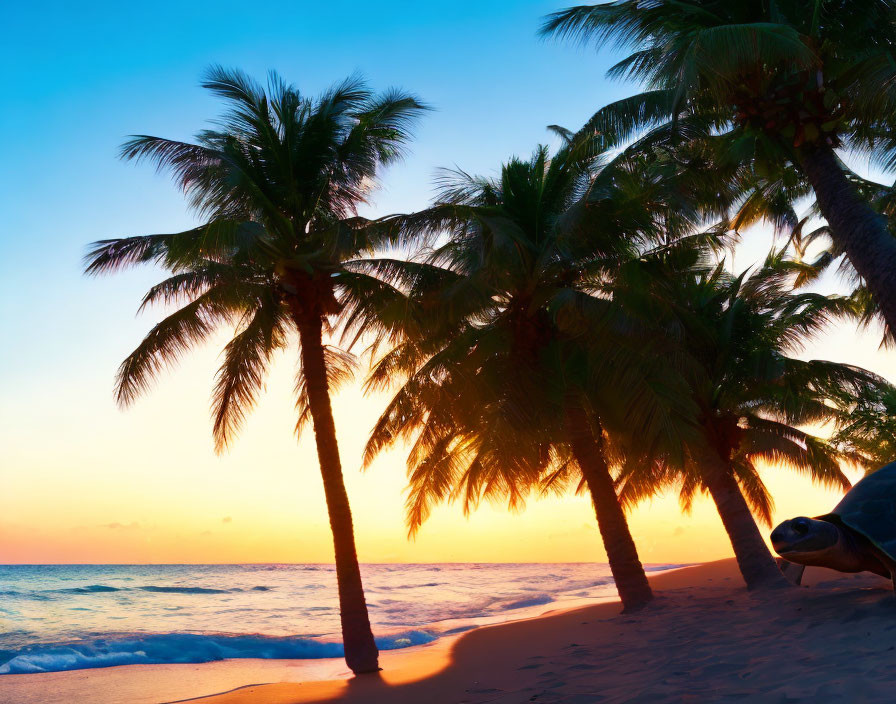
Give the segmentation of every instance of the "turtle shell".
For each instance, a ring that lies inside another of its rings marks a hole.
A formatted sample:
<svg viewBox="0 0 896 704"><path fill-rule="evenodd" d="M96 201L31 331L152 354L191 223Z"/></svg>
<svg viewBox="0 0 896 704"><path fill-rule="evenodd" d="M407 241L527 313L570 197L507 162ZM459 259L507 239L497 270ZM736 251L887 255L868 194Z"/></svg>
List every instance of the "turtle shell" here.
<svg viewBox="0 0 896 704"><path fill-rule="evenodd" d="M877 549L881 551L891 564L896 564L896 461L869 474L854 485L829 515L820 518L833 518L867 538Z"/></svg>

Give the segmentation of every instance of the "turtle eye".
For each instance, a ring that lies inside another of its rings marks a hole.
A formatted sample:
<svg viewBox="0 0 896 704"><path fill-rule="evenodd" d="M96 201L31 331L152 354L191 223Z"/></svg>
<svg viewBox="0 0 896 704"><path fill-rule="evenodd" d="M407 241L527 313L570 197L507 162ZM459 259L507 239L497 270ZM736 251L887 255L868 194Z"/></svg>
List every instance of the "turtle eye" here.
<svg viewBox="0 0 896 704"><path fill-rule="evenodd" d="M802 535L808 533L810 525L808 519L800 517L802 518L793 519L792 524L793 529L798 533Z"/></svg>

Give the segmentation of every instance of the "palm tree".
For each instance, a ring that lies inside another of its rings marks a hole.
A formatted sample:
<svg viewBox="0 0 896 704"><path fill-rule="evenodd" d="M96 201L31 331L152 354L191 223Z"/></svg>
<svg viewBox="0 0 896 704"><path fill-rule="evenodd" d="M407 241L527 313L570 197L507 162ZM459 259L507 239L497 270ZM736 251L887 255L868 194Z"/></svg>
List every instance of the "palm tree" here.
<svg viewBox="0 0 896 704"><path fill-rule="evenodd" d="M400 158L412 123L425 107L410 94L395 90L377 96L357 77L348 79L316 98L307 97L272 73L267 91L241 72L212 67L202 85L230 104L214 130L200 132L194 144L147 136L134 137L122 147L123 159L149 159L172 173L205 224L185 232L142 236L96 242L87 256L87 273L100 274L142 263L160 264L173 274L148 292L143 303L185 303L156 326L119 368L116 391L118 402L125 407L148 388L157 373L222 326L237 325L237 333L224 349L224 361L216 377L213 405L215 447L219 452L229 444L254 402L273 354L288 345L291 333L298 333L301 360L297 391L300 416L297 430L310 418L314 432L333 537L346 662L355 673L378 671L378 652L370 627L355 546L351 512L343 478L330 397L334 384L351 372L349 354L325 344L325 336L346 316L356 317L389 294L387 289L362 273L349 271L348 262L378 247L371 232L358 230L357 206L365 202L381 168Z"/></svg>
<svg viewBox="0 0 896 704"><path fill-rule="evenodd" d="M857 397L843 399L849 412L844 423L831 440L852 456L860 458L860 462L869 472L890 463L896 455L896 389L891 387L882 391L874 390L869 393L862 393Z"/></svg>
<svg viewBox="0 0 896 704"><path fill-rule="evenodd" d="M814 283L822 274L836 265L837 273L852 290L851 295L861 327L868 327L874 323L881 324L883 329L882 346L889 347L896 345L896 328L891 327L883 316L879 300L871 294L866 283L856 270L849 258L844 257L830 228L825 223L810 229L807 224L814 221L819 214L818 203L813 203L801 219L796 218L794 206L791 202L789 218L798 223L788 235L788 243L792 245L795 258L803 267L797 282L798 287ZM896 232L896 191L892 188L863 178L850 171L848 177L855 187L877 212L886 218L887 226L891 233ZM824 244L809 261L809 251L820 243ZM788 198L781 197L782 205Z"/></svg>
<svg viewBox="0 0 896 704"><path fill-rule="evenodd" d="M872 457L849 442L859 438L856 399L870 399L893 393L887 381L858 367L821 360L804 361L788 356L835 317L851 312L849 299L791 291L799 268L774 251L758 269L735 276L726 273L721 264L709 269L699 261L699 253L683 243L671 251L633 263L632 267L660 269L647 278L642 271L635 277L638 284L649 280L662 315L674 315L682 327L681 342L696 364L688 368L692 398L700 409L701 437L685 454L683 464L654 454L647 462L630 463L623 475L623 498L636 502L673 480L681 483L682 503L688 507L696 491L707 490L715 503L732 544L740 570L749 588L783 585L782 576L760 534L750 509L767 525L771 519L771 499L757 471L756 461L787 465L829 486L850 487L840 468L840 460L867 463ZM889 424L881 413L868 404L857 404L866 410L865 428L871 444ZM807 431L804 426L832 423L841 432L829 441Z"/></svg>
<svg viewBox="0 0 896 704"><path fill-rule="evenodd" d="M815 283L827 271L836 266L837 273L852 290L850 295L857 321L864 327L877 323L883 328L882 346L889 347L896 344L896 329L891 328L882 314L878 299L872 296L867 285L838 245L829 224L819 221L822 216L817 201L811 199L813 192L806 178L792 165L783 164L757 171L754 163L732 170L728 163L720 171L720 176L731 181L729 186L739 194L736 212L718 227L738 233L760 221L774 226L776 236L784 238L794 257L789 265L798 270L794 283L799 288ZM890 233L896 232L896 190L892 187L867 179L844 167L847 178L863 199L885 218ZM656 140L675 150L667 143L672 134L655 134L655 139L649 140L654 149ZM703 142L702 148L710 152L718 152L708 141L705 134L694 141ZM640 141L628 148L635 153L643 146ZM810 199L808 206L798 213L798 208L806 199ZM713 167L716 171L721 164L716 162Z"/></svg>
<svg viewBox="0 0 896 704"><path fill-rule="evenodd" d="M639 609L653 597L615 489L611 468L626 451L626 437L647 446L681 446L694 410L670 369L670 358L650 353L649 328L625 316L599 291L618 266L661 235L668 201L660 197L669 182L657 173L652 184L637 166L606 169L593 178L601 156L592 139L568 143L551 158L541 146L527 162L516 158L505 164L498 179L477 178L458 171L445 176L437 204L422 213L390 218L390 226L412 233L447 232L449 240L424 256L413 279L391 276L408 291L411 334L376 364L368 384L387 387L399 372L407 378L376 425L368 442L367 459L400 438L410 439L408 517L412 534L439 500L462 499L467 511L482 499L504 499L517 508L530 490L575 474L590 494L613 576L625 610Z"/></svg>
<svg viewBox="0 0 896 704"><path fill-rule="evenodd" d="M621 0L609 3L572 7L550 15L542 28L543 33L618 44L633 50L608 73L643 80L647 91L602 108L585 127L628 140L636 131L670 120L674 123L696 120L724 139L730 159L755 161L761 165L787 163L797 168L811 184L838 250L845 253L867 286L889 327L896 330L896 242L882 218L854 186L836 152L839 147L869 151L884 168L896 166L896 139L891 128L896 118L896 7L888 0L777 0L773 2L727 0Z"/></svg>

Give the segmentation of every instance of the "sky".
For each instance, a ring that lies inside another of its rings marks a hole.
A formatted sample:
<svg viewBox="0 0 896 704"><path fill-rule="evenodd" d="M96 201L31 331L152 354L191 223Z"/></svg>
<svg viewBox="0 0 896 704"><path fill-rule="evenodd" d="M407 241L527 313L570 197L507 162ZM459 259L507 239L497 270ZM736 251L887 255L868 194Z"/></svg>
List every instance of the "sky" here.
<svg viewBox="0 0 896 704"><path fill-rule="evenodd" d="M17 4L6 9L0 36L0 60L6 69L0 104L0 131L5 137L0 183L3 251L0 275L0 563L331 562L332 546L311 433L295 441L292 392L296 355L287 353L275 364L260 402L231 451L214 455L208 411L213 374L226 334L162 376L153 391L126 411L116 407L112 394L115 369L165 311L135 314L142 294L162 274L150 268L92 280L81 275L85 246L96 239L182 230L196 223L175 186L148 166L120 162L116 150L134 132L187 140L219 112L220 104L197 85L209 64L239 67L261 80L271 68L311 95L358 71L378 90L396 85L414 92L435 109L421 122L408 159L387 171L366 216L411 211L428 205L436 168L458 166L472 173L493 174L510 155L528 155L538 143L551 143L548 124L578 127L601 105L631 93L634 87L603 78L615 55L536 38L540 17L562 6L554 2L356 2L161 3ZM363 443L387 396L363 397L358 384L350 384L334 398L334 412L362 562L605 561L594 517L586 498L572 496L531 501L521 514L486 505L467 518L457 506L439 508L414 541L408 541L403 520L405 469L402 447L384 454L363 474L359 469ZM632 531L644 562L692 562L729 556L731 550L711 503L699 500L690 516L682 516L674 494L638 506L631 515ZM802 355L861 364L896 381L896 355L877 350L877 334L840 326L813 343ZM762 473L776 500L776 518L825 512L836 503L837 494L772 466ZM732 266L746 268L769 249L769 233L760 230L747 237Z"/></svg>

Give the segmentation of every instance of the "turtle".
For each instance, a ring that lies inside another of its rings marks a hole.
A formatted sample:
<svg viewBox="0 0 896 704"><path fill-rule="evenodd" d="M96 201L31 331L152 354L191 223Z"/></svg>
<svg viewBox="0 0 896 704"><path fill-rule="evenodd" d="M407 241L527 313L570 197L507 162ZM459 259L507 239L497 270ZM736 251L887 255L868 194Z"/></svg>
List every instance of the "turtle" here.
<svg viewBox="0 0 896 704"><path fill-rule="evenodd" d="M772 546L783 559L778 562L785 575L799 585L806 565L821 566L848 573L867 571L890 578L896 590L896 461L867 475L852 487L830 513L812 518L802 516L786 520L776 527L771 534Z"/></svg>

